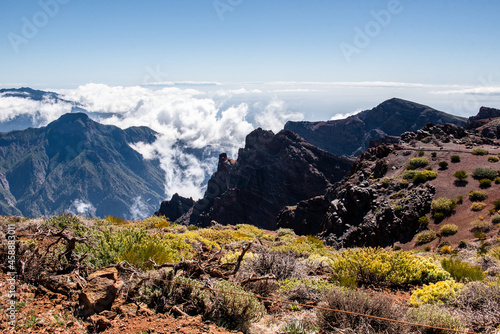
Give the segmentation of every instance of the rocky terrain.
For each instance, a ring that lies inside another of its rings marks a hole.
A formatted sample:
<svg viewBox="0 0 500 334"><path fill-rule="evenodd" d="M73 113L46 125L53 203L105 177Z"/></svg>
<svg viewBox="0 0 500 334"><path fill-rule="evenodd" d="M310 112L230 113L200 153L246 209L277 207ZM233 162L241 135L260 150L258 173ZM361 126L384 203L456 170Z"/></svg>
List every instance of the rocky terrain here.
<svg viewBox="0 0 500 334"><path fill-rule="evenodd" d="M427 123L442 124L450 123L461 126L466 125L466 119L445 113L424 105L396 98L393 98L382 103L373 109L364 111L345 119L320 122L286 122L285 129L296 133L312 144L327 151L340 156L358 156L368 149L370 142L389 136L399 136L406 131L415 131L424 127Z"/></svg>
<svg viewBox="0 0 500 334"><path fill-rule="evenodd" d="M326 189L342 179L350 169L352 160L335 156L308 143L291 131L283 131L277 134L258 129L247 136L244 149L240 149L236 160L229 159L226 154L221 154L217 170L208 182L207 191L202 199L194 203L192 207L186 210L189 200L174 196L171 201L164 202L157 213L179 223L207 226L213 221L223 225L233 224L249 224L268 229L276 229L276 216L283 207L314 196L323 194ZM183 217L178 218L179 214L184 211Z"/></svg>

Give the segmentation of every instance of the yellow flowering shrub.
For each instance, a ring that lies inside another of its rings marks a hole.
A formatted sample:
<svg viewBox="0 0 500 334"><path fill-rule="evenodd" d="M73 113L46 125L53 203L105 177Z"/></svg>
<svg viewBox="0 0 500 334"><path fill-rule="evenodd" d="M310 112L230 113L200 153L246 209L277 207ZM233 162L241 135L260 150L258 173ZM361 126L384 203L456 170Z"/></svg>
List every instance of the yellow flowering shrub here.
<svg viewBox="0 0 500 334"><path fill-rule="evenodd" d="M298 255L310 255L314 254L323 255L327 255L328 253L326 248L321 240L313 236L303 236L296 238L292 236L286 235L280 238L281 244L277 246L273 247L273 250L280 252L292 252Z"/></svg>
<svg viewBox="0 0 500 334"><path fill-rule="evenodd" d="M221 259L221 263L231 263L236 262L240 255L241 255L241 251L230 251L224 255ZM243 262L254 259L256 256L254 253L250 252L246 252L243 258Z"/></svg>
<svg viewBox="0 0 500 334"><path fill-rule="evenodd" d="M457 292L463 287L463 283L458 283L453 280L448 280L435 283L431 283L413 291L410 300L411 305L416 306L420 306L426 304L434 304L443 303L454 300L457 296Z"/></svg>
<svg viewBox="0 0 500 334"><path fill-rule="evenodd" d="M430 259L413 254L409 252L401 251L387 251L381 248L374 248L369 247L363 248L349 249L338 253L333 259L332 268L334 272L334 280L340 281L354 277L358 282L365 283L386 283L395 285L414 284L418 284L441 281L450 279L450 274L439 267Z"/></svg>

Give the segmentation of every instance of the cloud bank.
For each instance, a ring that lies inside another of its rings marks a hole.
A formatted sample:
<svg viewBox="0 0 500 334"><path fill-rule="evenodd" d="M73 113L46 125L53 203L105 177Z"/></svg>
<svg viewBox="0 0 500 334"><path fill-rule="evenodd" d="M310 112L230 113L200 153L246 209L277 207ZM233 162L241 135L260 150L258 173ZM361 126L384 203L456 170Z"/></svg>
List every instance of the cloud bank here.
<svg viewBox="0 0 500 334"><path fill-rule="evenodd" d="M226 152L229 156L236 158L238 149L244 146L245 137L256 127L260 127L278 132L288 120L302 120L304 115L289 109L286 103L275 97L261 97L258 103L248 104L245 99L249 96L253 97L261 95L262 90L241 88L221 89L208 93L195 89L170 86L153 89L141 86L124 87L99 84L88 84L75 89L55 90L68 102L49 100L37 101L21 98L0 97L0 121L10 120L19 115L28 115L36 119L35 126L43 126L72 110L73 105L77 105L91 113L91 117L100 123L117 126L123 129L133 126L147 126L159 133L157 140L153 144L141 143L130 143L131 147L140 153L146 159L158 159L166 175L165 184L165 194L167 199L177 192L183 196L197 198L202 197L207 178L215 171L219 153ZM133 203L130 215L141 217L141 199L139 198ZM86 212L90 210L85 203L75 201L72 209L75 213Z"/></svg>

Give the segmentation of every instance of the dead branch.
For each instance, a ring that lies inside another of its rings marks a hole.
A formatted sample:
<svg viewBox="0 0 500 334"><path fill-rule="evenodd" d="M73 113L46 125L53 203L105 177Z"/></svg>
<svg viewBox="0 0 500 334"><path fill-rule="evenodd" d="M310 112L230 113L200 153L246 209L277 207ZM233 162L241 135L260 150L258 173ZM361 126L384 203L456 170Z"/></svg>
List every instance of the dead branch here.
<svg viewBox="0 0 500 334"><path fill-rule="evenodd" d="M275 275L265 275L267 276L257 277L251 277L242 281L240 284L242 286L247 284L251 282L259 281L264 280L268 280L272 279L275 280L277 279Z"/></svg>

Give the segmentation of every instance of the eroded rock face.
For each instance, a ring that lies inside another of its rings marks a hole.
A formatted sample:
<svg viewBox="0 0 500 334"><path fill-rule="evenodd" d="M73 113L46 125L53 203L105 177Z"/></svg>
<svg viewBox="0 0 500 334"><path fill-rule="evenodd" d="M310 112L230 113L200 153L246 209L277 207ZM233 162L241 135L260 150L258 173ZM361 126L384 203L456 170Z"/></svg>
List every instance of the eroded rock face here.
<svg viewBox="0 0 500 334"><path fill-rule="evenodd" d="M220 155L218 168L209 181L204 198L196 202L189 212L179 219L178 222L203 226L208 226L213 219L223 225L245 223L268 229L276 229L276 218L281 209L286 206L295 204L303 200L324 194L327 188L343 178L350 170L352 160L335 156L308 143L291 131L283 131L275 135L273 132L258 129L247 135L245 148L239 150L237 161L229 159L224 153Z"/></svg>
<svg viewBox="0 0 500 334"><path fill-rule="evenodd" d="M332 201L329 209L323 220L322 227L322 235L329 244L337 248L359 246L388 246L398 242L409 242L420 228L419 218L429 212L435 189L431 186L417 186L411 185L404 189L386 189L381 184L377 184L364 187L348 184L338 193L336 200ZM401 193L401 198L386 196L397 192Z"/></svg>
<svg viewBox="0 0 500 334"><path fill-rule="evenodd" d="M189 211L189 210L194 204L194 200L191 198L185 198L175 193L170 201L164 201L162 202L159 210L155 212L155 215L160 216L164 216L172 221L176 220Z"/></svg>

